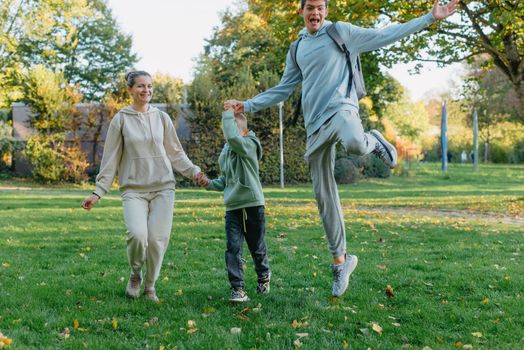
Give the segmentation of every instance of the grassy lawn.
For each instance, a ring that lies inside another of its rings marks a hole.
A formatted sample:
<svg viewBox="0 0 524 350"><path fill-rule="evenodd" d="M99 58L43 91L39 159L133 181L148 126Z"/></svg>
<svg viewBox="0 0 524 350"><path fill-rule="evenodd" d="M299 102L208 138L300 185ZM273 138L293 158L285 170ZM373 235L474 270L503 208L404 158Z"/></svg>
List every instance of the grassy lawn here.
<svg viewBox="0 0 524 350"><path fill-rule="evenodd" d="M13 340L12 349L237 349L290 349L299 347L305 349L458 349L524 349L524 227L471 219L448 219L437 216L417 216L413 209L448 210L522 217L524 210L524 166L482 166L480 173L473 173L469 166L451 165L448 175L441 175L437 164L422 164L413 169L412 176L366 181L340 187L347 228L348 251L359 256L359 265L351 279L349 291L336 301L330 297L331 285L330 258L310 185L266 189L268 242L273 279L271 293L266 296L255 295L256 278L250 257L246 256L246 282L250 301L243 305L228 305L228 285L224 262L225 247L222 198L219 194L196 189L178 189L172 237L157 287L161 303L125 299L124 290L128 277L121 203L117 190L105 198L90 213L80 209L81 200L89 193L88 187L45 186L13 181L0 181L0 332ZM394 215L379 208L405 208L403 215ZM388 285L394 290L390 298L385 292ZM65 328L69 328L69 336L62 336Z"/></svg>

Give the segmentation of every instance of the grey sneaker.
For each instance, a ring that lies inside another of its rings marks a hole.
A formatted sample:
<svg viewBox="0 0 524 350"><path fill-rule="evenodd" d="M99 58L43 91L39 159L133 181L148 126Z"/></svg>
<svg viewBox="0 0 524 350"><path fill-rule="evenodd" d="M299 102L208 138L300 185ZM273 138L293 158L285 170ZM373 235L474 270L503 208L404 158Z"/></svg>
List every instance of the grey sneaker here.
<svg viewBox="0 0 524 350"><path fill-rule="evenodd" d="M131 274L126 289L126 294L127 296L132 298L136 298L139 296L140 292L140 287L142 280L141 275Z"/></svg>
<svg viewBox="0 0 524 350"><path fill-rule="evenodd" d="M270 291L270 281L271 275L269 274L268 276L261 278L258 280L258 284L256 290L257 293L260 294L268 294Z"/></svg>
<svg viewBox="0 0 524 350"><path fill-rule="evenodd" d="M381 133L377 130L372 130L368 132L377 140L375 148L372 152L385 162L390 168L394 168L397 164L397 152L395 147L387 141Z"/></svg>
<svg viewBox="0 0 524 350"><path fill-rule="evenodd" d="M154 302L159 302L159 298L157 297L155 289L150 287L146 287L144 290L144 296L148 299Z"/></svg>
<svg viewBox="0 0 524 350"><path fill-rule="evenodd" d="M333 290L332 292L333 296L338 297L344 294L348 286L349 278L351 274L355 269L358 263L358 257L351 255L347 255L345 262L339 265L332 265L332 269L334 278L333 285Z"/></svg>
<svg viewBox="0 0 524 350"><path fill-rule="evenodd" d="M232 288L231 290L231 294L229 300L230 302L235 303L242 303L248 301L249 299L244 289L240 287L241 288Z"/></svg>

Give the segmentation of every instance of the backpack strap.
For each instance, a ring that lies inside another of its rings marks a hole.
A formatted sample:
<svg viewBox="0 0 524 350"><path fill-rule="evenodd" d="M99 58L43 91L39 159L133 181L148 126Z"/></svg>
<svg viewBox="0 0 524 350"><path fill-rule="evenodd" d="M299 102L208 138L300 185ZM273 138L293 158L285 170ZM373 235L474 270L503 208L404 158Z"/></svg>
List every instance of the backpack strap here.
<svg viewBox="0 0 524 350"><path fill-rule="evenodd" d="M350 54L347 49L346 45L336 27L337 21L329 25L326 31L329 36L334 42L340 51L345 55L349 73L348 87L347 94L348 98L350 96L350 92L353 84L353 70L350 58ZM356 60L358 61L358 56ZM360 64L360 62L356 63Z"/></svg>
<svg viewBox="0 0 524 350"><path fill-rule="evenodd" d="M297 40L293 41L290 45L289 51L291 59L300 72L302 76L302 72L299 65L298 66L297 58L297 54L298 46L303 37L304 36L299 36ZM302 95L301 93L295 105L293 121L291 123L291 125L297 124L296 123L300 114L301 108L301 103Z"/></svg>
<svg viewBox="0 0 524 350"><path fill-rule="evenodd" d="M297 54L298 46L303 37L304 36L299 36L297 40L293 41L290 45L290 46L289 50L291 59L296 66L299 70L302 75L302 72L299 65L298 66L297 58Z"/></svg>

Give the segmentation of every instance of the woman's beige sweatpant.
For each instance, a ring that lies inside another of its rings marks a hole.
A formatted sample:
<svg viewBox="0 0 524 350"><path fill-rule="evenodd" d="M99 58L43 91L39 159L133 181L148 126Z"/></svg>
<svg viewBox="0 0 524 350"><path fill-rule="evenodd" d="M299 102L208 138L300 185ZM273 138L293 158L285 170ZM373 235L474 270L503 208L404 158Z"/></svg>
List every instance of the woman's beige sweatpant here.
<svg viewBox="0 0 524 350"><path fill-rule="evenodd" d="M132 192L124 193L122 197L123 201L124 220L127 228L127 250L129 263L133 274L139 274L145 261L146 269L145 286L149 288L154 287L156 280L158 279L164 255L168 246L172 225L173 211L175 192L172 188L156 192Z"/></svg>

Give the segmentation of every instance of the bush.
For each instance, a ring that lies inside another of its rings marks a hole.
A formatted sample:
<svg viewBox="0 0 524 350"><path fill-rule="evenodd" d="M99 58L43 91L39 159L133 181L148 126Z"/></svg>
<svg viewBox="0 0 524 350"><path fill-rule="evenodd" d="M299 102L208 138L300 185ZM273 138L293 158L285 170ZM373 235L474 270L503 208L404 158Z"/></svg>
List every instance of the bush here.
<svg viewBox="0 0 524 350"><path fill-rule="evenodd" d="M335 163L335 169L334 174L336 182L340 184L346 184L353 183L357 182L360 176L360 170L351 159L346 157L347 158L339 158Z"/></svg>
<svg viewBox="0 0 524 350"><path fill-rule="evenodd" d="M374 154L370 154L362 158L364 159L362 174L367 178L386 178L391 176L391 169L386 164Z"/></svg>
<svg viewBox="0 0 524 350"><path fill-rule="evenodd" d="M511 152L510 157L510 162L513 163L524 163L524 140L521 140L515 144Z"/></svg>
<svg viewBox="0 0 524 350"><path fill-rule="evenodd" d="M490 146L490 158L491 162L496 163L509 163L510 153L505 147L500 145L496 143L491 143Z"/></svg>
<svg viewBox="0 0 524 350"><path fill-rule="evenodd" d="M87 179L86 170L89 165L83 152L77 146L69 147L65 146L61 135L47 136L49 137L39 136L34 136L28 139L23 153L31 165L33 176L39 180L55 182L65 180L79 182Z"/></svg>

